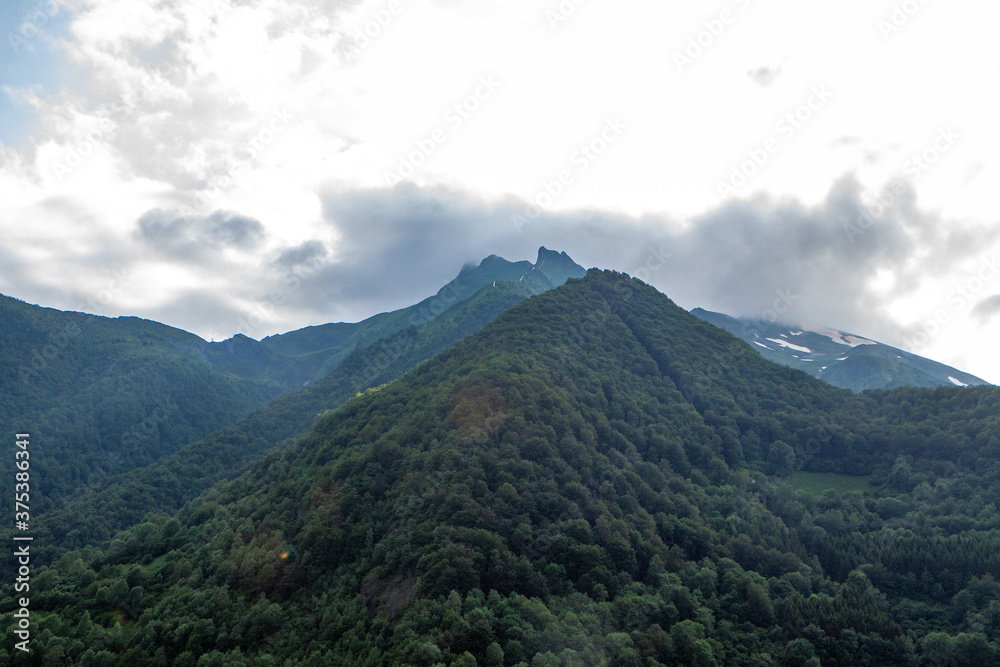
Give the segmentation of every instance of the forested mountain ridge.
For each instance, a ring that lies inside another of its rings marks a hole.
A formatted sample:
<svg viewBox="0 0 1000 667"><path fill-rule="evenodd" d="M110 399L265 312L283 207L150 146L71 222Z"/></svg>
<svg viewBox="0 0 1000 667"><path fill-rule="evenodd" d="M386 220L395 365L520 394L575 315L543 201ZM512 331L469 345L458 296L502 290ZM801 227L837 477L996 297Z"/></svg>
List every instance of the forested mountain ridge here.
<svg viewBox="0 0 1000 667"><path fill-rule="evenodd" d="M748 343L766 359L804 371L833 385L857 391L872 389L890 389L905 386L926 387L949 386L978 386L990 384L980 378L924 357L863 337L824 327L790 327L779 323L750 318L740 318L695 308L690 313L735 335Z"/></svg>
<svg viewBox="0 0 1000 667"><path fill-rule="evenodd" d="M763 359L745 343L695 318L640 281L593 270L585 278L529 299L398 380L360 395L321 417L303 439L265 458L239 479L218 485L173 516L155 515L102 546L65 555L33 580L42 651L78 664L429 665L990 665L999 657L1000 520L995 503L1000 473L1000 390L991 387L851 393ZM876 491L817 497L793 493L782 478L795 469L871 475Z"/></svg>
<svg viewBox="0 0 1000 667"><path fill-rule="evenodd" d="M259 342L241 338L209 345L205 353L219 362L235 358L234 366L240 366L240 357L278 359L298 369L293 383L286 388L293 388L325 376L356 348L364 347L406 328L430 321L453 306L471 297L484 287L499 282L519 282L528 295L538 294L563 284L567 279L582 277L586 272L563 252L550 251L543 246L539 248L535 264L525 260L513 262L492 254L477 265L469 264L463 267L458 276L443 287L434 295L406 308L373 316L355 324L337 323L309 327L265 338ZM257 372L252 364L241 370L252 375Z"/></svg>
<svg viewBox="0 0 1000 667"><path fill-rule="evenodd" d="M373 317L356 324L339 323L299 330L259 342L242 335L214 344L182 330L134 317L110 318L44 308L0 295L0 422L10 432L30 430L46 455L37 461L39 491L36 512L44 512L70 495L115 482L111 477L145 467L229 425L277 397L329 374L359 346L366 347L405 329L427 325L449 309L470 299L483 287L504 280L517 281L519 286L508 291L519 300L585 274L567 255L540 247L536 262L510 262L494 255L464 269L437 294L411 307ZM488 321L474 318L465 323L452 319L448 321L460 328L453 337L442 327L431 327L424 353L409 351L415 363ZM259 443L246 453L259 454L273 443L308 425L308 421L282 433L258 432L248 440ZM242 465L251 460L238 456L222 466L211 464L210 469L231 470L230 463ZM321 399L319 410L333 407L348 395L342 395L333 404ZM399 361L399 372L410 367ZM356 390L370 386L363 380ZM139 502L132 512L146 506Z"/></svg>
<svg viewBox="0 0 1000 667"><path fill-rule="evenodd" d="M30 431L37 443L44 443L46 456L37 459L37 510L82 486L89 485L114 473L144 465L243 416L272 397L259 385L213 370L200 355L204 341L192 334L140 318L107 318L34 306L0 295L0 422L6 432Z"/></svg>
<svg viewBox="0 0 1000 667"><path fill-rule="evenodd" d="M396 379L410 369L485 325L505 310L531 295L520 283L501 283L482 288L478 294L449 308L434 319L392 335L365 348L356 349L335 370L312 385L281 396L235 423L183 448L153 464L114 476L84 493L69 498L63 507L45 515L39 529L38 562L44 562L68 549L99 543L141 520L149 512L172 512L218 481L234 477L269 450L280 447L310 427L318 413L335 408L358 393Z"/></svg>

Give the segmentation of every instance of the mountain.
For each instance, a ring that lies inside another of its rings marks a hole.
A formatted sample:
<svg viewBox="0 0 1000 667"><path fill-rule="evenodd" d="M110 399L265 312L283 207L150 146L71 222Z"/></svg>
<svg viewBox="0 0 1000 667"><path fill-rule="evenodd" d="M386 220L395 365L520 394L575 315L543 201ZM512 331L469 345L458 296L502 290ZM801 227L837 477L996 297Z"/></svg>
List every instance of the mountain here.
<svg viewBox="0 0 1000 667"><path fill-rule="evenodd" d="M525 261L518 271L506 275L519 278L517 282L491 282L474 294L418 325L409 327L372 344L352 351L331 373L308 386L282 396L235 423L165 455L154 463L101 477L60 499L57 508L42 513L40 558L53 558L69 547L77 547L106 538L140 520L149 511L173 511L215 482L241 473L254 460L307 428L317 413L334 408L357 393L395 379L420 362L435 355L459 339L474 332L508 308L546 287L534 276L542 276L551 281L561 280L565 272L584 273L566 255L540 250L540 271ZM497 274L497 268L512 264L494 256L483 261L479 267L466 267L459 278L466 288ZM530 282L519 280L528 273Z"/></svg>
<svg viewBox="0 0 1000 667"><path fill-rule="evenodd" d="M77 548L112 537L116 532L139 522L149 512L174 511L218 481L235 477L268 451L283 446L307 429L318 414L335 408L356 394L391 381L483 326L505 310L530 296L521 283L496 283L443 312L435 319L398 332L365 348L355 349L336 369L313 384L281 396L246 417L147 466L111 476L99 483L67 498L60 508L46 514L39 530L41 562L47 562L69 548Z"/></svg>
<svg viewBox="0 0 1000 667"><path fill-rule="evenodd" d="M399 373L482 325L512 303L586 273L566 255L541 247L535 264L489 256L477 266L469 266L435 295L411 307L373 317L356 324L341 323L306 328L259 342L241 335L221 343L209 343L195 335L165 325L133 317L109 318L38 307L7 297L0 297L0 422L11 432L29 430L48 454L36 464L41 492L36 514L104 484L117 484L116 475L147 466L233 423L282 394L326 376L356 349L415 326L425 331L422 343L412 342L409 360L396 363ZM500 289L505 297L477 301L486 313L460 309L440 326L425 326L484 287L514 280L518 287ZM260 445L245 452L254 456L292 434L293 430L255 431L252 440L267 436ZM322 410L334 407L354 392L319 401ZM233 468L223 464L222 470L233 472L250 460L237 455ZM353 392L371 386L363 379ZM144 503L127 503L136 512Z"/></svg>
<svg viewBox="0 0 1000 667"><path fill-rule="evenodd" d="M88 546L32 573L32 602L37 658L74 664L421 665L990 665L1000 657L1000 619L996 613L1000 571L1000 388L904 388L857 395L763 359L750 345L682 310L653 288L621 274L593 271L519 304L399 379L360 394L319 417L303 437L269 454L238 479L218 484L173 515L155 514L106 543ZM865 476L868 492L794 492L795 472L843 481ZM0 600L4 612L18 608L8 588ZM0 651L9 651L16 638L8 624Z"/></svg>
<svg viewBox="0 0 1000 667"><path fill-rule="evenodd" d="M863 337L828 328L793 327L761 320L740 318L696 308L690 313L739 337L750 344L766 359L804 371L833 385L857 391L869 389L889 389L908 385L919 387L954 386L979 386L990 384L979 378L951 367Z"/></svg>
<svg viewBox="0 0 1000 667"><path fill-rule="evenodd" d="M205 342L192 334L151 321L134 318L109 318L43 308L0 295L0 422L7 433L30 432L45 454L34 461L37 510L77 488L91 484L113 473L144 465L243 416L271 398L260 385L213 369L200 354Z"/></svg>
<svg viewBox="0 0 1000 667"><path fill-rule="evenodd" d="M544 246L539 249L535 264L527 261L511 262L493 254L476 265L466 265L457 276L434 295L410 307L376 315L356 324L335 323L309 327L265 338L259 344L243 336L206 346L206 354L218 364L229 358L237 360L233 370L244 364L243 359L268 359L271 366L297 369L284 385L287 390L312 381L329 373L355 348L363 347L403 329L430 321L454 305L468 299L485 286L500 282L520 282L530 296L564 284L568 278L581 278L586 272L566 254L548 250ZM262 371L251 363L236 373L248 378L254 378Z"/></svg>

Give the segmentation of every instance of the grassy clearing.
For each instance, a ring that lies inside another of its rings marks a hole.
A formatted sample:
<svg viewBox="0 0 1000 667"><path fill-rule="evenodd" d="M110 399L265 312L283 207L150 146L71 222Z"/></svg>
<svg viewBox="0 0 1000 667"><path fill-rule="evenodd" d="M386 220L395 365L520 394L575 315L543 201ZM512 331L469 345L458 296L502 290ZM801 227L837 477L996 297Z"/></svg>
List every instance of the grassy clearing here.
<svg viewBox="0 0 1000 667"><path fill-rule="evenodd" d="M866 476L854 476L831 473L796 472L789 476L788 483L795 490L801 490L811 495L819 497L828 489L834 489L841 494L857 491L864 493L873 490Z"/></svg>

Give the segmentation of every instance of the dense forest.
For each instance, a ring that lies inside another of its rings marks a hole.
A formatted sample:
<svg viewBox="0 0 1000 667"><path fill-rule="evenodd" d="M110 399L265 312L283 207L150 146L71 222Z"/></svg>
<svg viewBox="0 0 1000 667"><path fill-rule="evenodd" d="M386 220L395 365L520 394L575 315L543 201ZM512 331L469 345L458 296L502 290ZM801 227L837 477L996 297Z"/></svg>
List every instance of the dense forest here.
<svg viewBox="0 0 1000 667"><path fill-rule="evenodd" d="M47 455L34 461L39 484L36 493L39 512L58 505L62 499L119 473L147 465L247 414L278 395L267 387L214 370L199 354L203 341L195 335L139 318L107 318L34 306L0 295L0 421L10 432L31 430L36 441L45 443Z"/></svg>
<svg viewBox="0 0 1000 667"><path fill-rule="evenodd" d="M376 315L358 323L340 323L302 329L257 341L240 334L224 342L208 342L193 334L155 322L132 317L110 318L40 307L0 295L0 423L11 431L31 430L47 454L34 462L38 480L36 513L46 513L137 477L155 479L154 486L161 486L159 466L192 458L191 446L182 454L179 449L208 437L213 442L227 436L218 432L282 395L326 378L357 351L364 350L398 334L407 339L392 346L398 353L387 370L371 364L376 355L369 352L363 368L344 373L313 401L279 403L282 425L271 431L259 418L235 427L257 445L234 454L208 450L209 467L231 474L299 429L309 427L311 415L301 409L308 405L314 412L335 406L375 380L386 382L486 323L505 308L530 295L540 293L586 273L565 254L542 248L536 261L510 262L494 255L465 268L436 294L410 307ZM486 297L478 293L499 281L514 281ZM173 506L147 505L135 511ZM355 379L345 384L345 374Z"/></svg>
<svg viewBox="0 0 1000 667"><path fill-rule="evenodd" d="M15 652L12 630L5 628L0 664L159 665L378 665L469 666L674 665L717 666L992 665L1000 659L1000 388L895 389L856 395L763 359L744 342L694 317L642 282L611 272L591 271L585 278L526 300L399 379L363 392L320 416L302 436L270 453L238 478L220 482L175 512L149 512L142 521L108 540L64 552L32 575L33 652ZM794 489L789 477L800 470L864 478L867 491L811 493ZM16 607L7 588L1 609Z"/></svg>
<svg viewBox="0 0 1000 667"><path fill-rule="evenodd" d="M530 292L517 283L498 283L447 309L434 319L406 329L350 354L335 370L312 385L284 395L228 427L219 430L150 465L113 476L65 499L61 506L45 513L36 530L36 562L48 562L70 548L77 548L109 539L118 531L140 522L149 511L175 511L218 481L234 477L267 452L288 443L310 426L318 413L336 407L358 393L390 381L488 323L505 310L528 297Z"/></svg>

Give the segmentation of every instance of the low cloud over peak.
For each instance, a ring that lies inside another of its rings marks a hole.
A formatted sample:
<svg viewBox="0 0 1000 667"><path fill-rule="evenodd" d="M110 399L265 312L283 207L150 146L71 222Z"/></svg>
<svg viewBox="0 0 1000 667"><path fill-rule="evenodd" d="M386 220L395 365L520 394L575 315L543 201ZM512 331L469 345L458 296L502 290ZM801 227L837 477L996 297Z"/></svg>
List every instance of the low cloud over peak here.
<svg viewBox="0 0 1000 667"><path fill-rule="evenodd" d="M359 274L363 289L339 291L338 300L377 298L376 294L407 292L399 303L408 303L451 278L457 267L495 253L510 259L528 258L540 244L566 251L582 265L612 268L635 275L658 287L685 307L701 306L738 315L761 316L775 310L788 321L823 323L899 342L908 334L907 325L889 318L885 307L896 298L907 298L931 270L963 260L988 238L956 223L944 224L935 213L920 210L910 185L895 181L880 192L866 192L852 176L837 181L823 202L812 207L788 200L761 199L731 202L696 218L683 228L664 218L635 219L600 213L539 214L528 225L515 224L526 208L515 201L492 205L448 191L402 187L389 191L368 191L326 196L324 214L340 238L339 258L326 269L340 278L324 281L325 286L345 284L347 275ZM411 281L401 287L400 272L434 276L426 285Z"/></svg>

